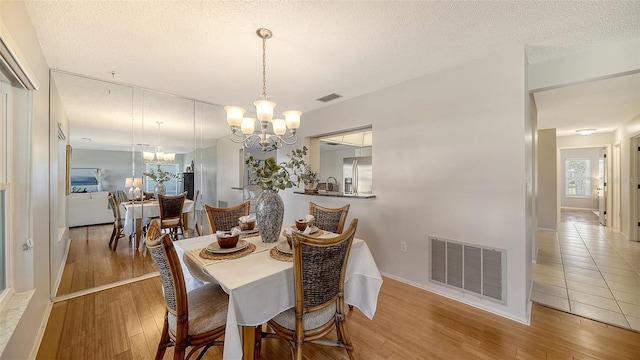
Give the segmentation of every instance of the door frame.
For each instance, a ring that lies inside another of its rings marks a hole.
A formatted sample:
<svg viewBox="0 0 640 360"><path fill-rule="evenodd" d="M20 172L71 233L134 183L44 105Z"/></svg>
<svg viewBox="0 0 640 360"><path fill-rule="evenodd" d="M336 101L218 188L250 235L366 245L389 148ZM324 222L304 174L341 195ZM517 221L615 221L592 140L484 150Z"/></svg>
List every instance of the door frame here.
<svg viewBox="0 0 640 360"><path fill-rule="evenodd" d="M600 149L605 148L607 154L612 154L612 144L594 144L592 145L582 145L558 147L556 149L556 159L557 175L556 179L557 197L557 223L561 222L561 209L562 207L561 202L564 191L562 187L562 177L561 150L578 149L590 149L595 148ZM612 203L611 198L612 192L608 190L605 194L605 204L607 215L612 213ZM606 173L605 178L608 180L607 185L608 187L611 179L612 168L611 167L612 161L607 161L605 171ZM612 227L612 216L607 216L605 227Z"/></svg>

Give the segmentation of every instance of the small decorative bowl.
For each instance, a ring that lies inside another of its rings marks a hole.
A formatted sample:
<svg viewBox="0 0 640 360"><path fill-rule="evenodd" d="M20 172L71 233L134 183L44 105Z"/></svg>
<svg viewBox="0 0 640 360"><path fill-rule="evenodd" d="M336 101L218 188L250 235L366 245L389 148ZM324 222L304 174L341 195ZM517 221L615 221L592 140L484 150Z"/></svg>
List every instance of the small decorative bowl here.
<svg viewBox="0 0 640 360"><path fill-rule="evenodd" d="M238 223L241 230L252 230L254 229L256 224L256 220L255 219L247 222L244 222L239 220Z"/></svg>
<svg viewBox="0 0 640 360"><path fill-rule="evenodd" d="M217 241L220 248L232 248L236 246L238 242L239 238L239 234L233 235L231 235L231 232L225 232L225 234L221 237L217 237L218 239Z"/></svg>
<svg viewBox="0 0 640 360"><path fill-rule="evenodd" d="M312 226L312 223L308 223L310 222L303 220L305 219L295 219L296 227L299 231L304 231L307 227L308 226Z"/></svg>

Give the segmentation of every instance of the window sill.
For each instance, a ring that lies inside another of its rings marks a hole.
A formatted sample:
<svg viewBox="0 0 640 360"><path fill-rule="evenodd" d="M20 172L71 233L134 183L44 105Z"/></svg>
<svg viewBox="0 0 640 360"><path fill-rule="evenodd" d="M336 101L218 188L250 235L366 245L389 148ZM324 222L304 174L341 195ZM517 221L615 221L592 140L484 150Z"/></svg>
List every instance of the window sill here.
<svg viewBox="0 0 640 360"><path fill-rule="evenodd" d="M0 312L0 355L3 352L17 325L25 311L35 291L35 289L12 294L13 295L7 304Z"/></svg>

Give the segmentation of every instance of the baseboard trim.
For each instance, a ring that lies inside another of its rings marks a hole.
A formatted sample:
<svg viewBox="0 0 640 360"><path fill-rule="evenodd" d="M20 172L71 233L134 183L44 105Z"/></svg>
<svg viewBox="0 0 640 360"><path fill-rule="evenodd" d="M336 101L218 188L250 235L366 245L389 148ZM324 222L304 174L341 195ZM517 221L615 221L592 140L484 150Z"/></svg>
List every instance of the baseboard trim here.
<svg viewBox="0 0 640 360"><path fill-rule="evenodd" d="M61 282L65 267L65 265L67 262L68 255L70 251L70 246L71 242L68 238L64 257L63 257L56 280L55 284L53 288L54 289L53 294L57 294Z"/></svg>
<svg viewBox="0 0 640 360"><path fill-rule="evenodd" d="M599 209L595 208L588 208L570 207L561 207L561 209L572 210L589 211L599 211Z"/></svg>
<svg viewBox="0 0 640 360"><path fill-rule="evenodd" d="M546 231L557 232L557 229L553 229L547 228L538 227L537 230L542 231Z"/></svg>
<svg viewBox="0 0 640 360"><path fill-rule="evenodd" d="M36 359L41 343L44 337L44 335L53 306L53 302L49 301L42 319L40 326L36 335L35 341L30 353L29 358L33 360Z"/></svg>
<svg viewBox="0 0 640 360"><path fill-rule="evenodd" d="M512 314L500 311L494 308L491 308L479 303L464 301L466 299L452 296L449 294L443 292L437 291L437 289L427 287L422 284L416 283L412 281L382 272L381 273L382 275L411 286L442 296L451 300L459 302L493 314L525 325L530 326L530 311L526 310L529 318L525 317L519 317ZM530 300L527 300L528 305L526 306L530 309L532 305Z"/></svg>
<svg viewBox="0 0 640 360"><path fill-rule="evenodd" d="M123 280L116 282L80 291L69 294L60 295L55 297L52 301L54 303L60 302L98 292L106 290L120 286L144 280L159 276L158 271L146 274L145 274L135 278Z"/></svg>

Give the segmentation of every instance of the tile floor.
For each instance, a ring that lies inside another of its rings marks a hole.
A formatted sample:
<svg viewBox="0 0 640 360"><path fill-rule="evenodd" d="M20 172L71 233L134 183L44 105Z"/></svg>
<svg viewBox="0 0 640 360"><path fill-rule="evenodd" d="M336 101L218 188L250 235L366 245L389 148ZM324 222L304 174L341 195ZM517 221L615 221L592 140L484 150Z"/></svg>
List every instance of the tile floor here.
<svg viewBox="0 0 640 360"><path fill-rule="evenodd" d="M600 225L595 215L589 211L562 211L562 222L558 224L558 232L546 231L538 231L538 253L537 262L534 266L532 300L544 305L606 323L640 331L640 242L632 242L624 239L619 232L610 230Z"/></svg>

